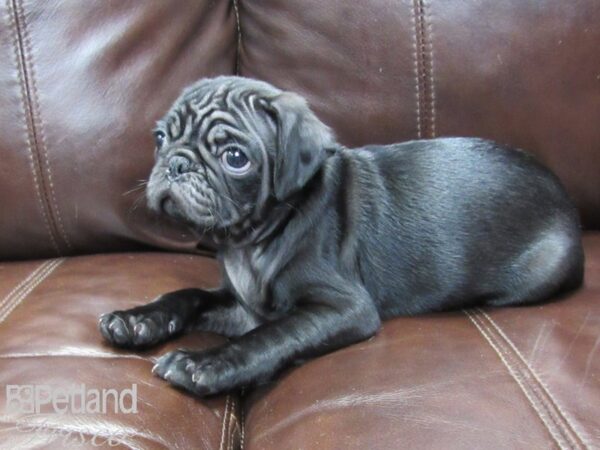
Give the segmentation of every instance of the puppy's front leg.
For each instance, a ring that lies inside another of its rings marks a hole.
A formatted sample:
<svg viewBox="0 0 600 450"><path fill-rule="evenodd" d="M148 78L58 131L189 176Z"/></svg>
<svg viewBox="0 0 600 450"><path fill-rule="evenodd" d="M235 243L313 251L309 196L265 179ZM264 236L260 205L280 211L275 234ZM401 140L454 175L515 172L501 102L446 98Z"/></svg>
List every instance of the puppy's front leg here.
<svg viewBox="0 0 600 450"><path fill-rule="evenodd" d="M114 345L124 347L147 347L161 342L173 336L186 329L193 328L202 317L202 313L214 309L226 309L234 305L233 296L225 289L212 290L192 289L184 289L162 295L152 302L145 305L122 311L116 311L101 315L99 322L99 328L103 336Z"/></svg>
<svg viewBox="0 0 600 450"><path fill-rule="evenodd" d="M237 339L217 348L199 352L179 350L165 354L158 361L153 370L157 374L171 383L199 395L208 395L267 380L280 369L297 359L314 356L371 337L380 326L380 318L372 300L362 286L336 285L321 285L306 286L298 305L290 315L279 320L262 325Z"/></svg>

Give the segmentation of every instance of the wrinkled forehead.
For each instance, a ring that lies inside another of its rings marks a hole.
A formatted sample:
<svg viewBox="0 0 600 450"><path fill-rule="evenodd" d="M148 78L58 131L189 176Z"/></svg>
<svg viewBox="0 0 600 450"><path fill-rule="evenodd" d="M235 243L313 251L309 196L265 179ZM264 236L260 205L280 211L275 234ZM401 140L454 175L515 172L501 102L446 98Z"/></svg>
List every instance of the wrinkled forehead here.
<svg viewBox="0 0 600 450"><path fill-rule="evenodd" d="M251 118L259 106L258 101L277 95L281 91L263 82L236 77L218 77L218 78L202 80L186 89L172 107L163 120L159 122L159 126L167 131L171 139L175 140L187 137L191 139L206 138L211 141L214 135L218 136L238 130L246 130L252 125Z"/></svg>

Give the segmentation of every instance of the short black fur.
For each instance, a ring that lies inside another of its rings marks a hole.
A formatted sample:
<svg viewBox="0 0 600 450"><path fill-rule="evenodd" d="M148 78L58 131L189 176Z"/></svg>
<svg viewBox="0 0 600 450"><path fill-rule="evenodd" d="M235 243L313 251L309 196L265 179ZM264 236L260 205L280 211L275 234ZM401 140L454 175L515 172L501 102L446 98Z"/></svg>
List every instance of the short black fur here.
<svg viewBox="0 0 600 450"><path fill-rule="evenodd" d="M160 149L148 191L149 205L212 234L219 243L218 257L223 271L223 285L215 290L188 289L166 294L146 306L104 315L99 322L102 334L115 345L143 349L190 329L214 331L232 338L223 346L202 352L179 350L164 355L155 366L155 372L173 384L200 395L213 394L269 380L286 365L371 337L380 327L381 319L478 305L495 306L533 304L580 285L583 277L583 254L578 213L557 178L528 154L481 139L447 138L350 149L341 147L298 97L258 82L232 76L203 81L186 92L173 109L199 98L198 111L218 98L231 128L213 131L228 142L224 134L240 132L235 144L243 147L254 167L244 176L230 176L218 164L219 144L212 149L207 135L184 140L183 135ZM191 159L189 174L161 175L174 155ZM209 116L197 117L197 126L210 136Z"/></svg>

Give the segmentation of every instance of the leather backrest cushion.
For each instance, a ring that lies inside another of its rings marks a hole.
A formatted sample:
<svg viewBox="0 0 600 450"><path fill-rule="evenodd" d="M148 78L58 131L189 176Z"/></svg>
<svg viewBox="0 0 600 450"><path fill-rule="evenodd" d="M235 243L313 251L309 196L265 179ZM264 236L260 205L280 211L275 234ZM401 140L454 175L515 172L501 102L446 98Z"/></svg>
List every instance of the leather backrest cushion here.
<svg viewBox="0 0 600 450"><path fill-rule="evenodd" d="M342 143L352 146L374 143L390 143L408 139L453 135L486 137L531 151L558 174L581 210L585 226L600 227L600 3L596 0L402 0L368 0L359 2L310 0L297 1L263 0L241 2L241 74L262 79L304 95L320 117L335 130Z"/></svg>
<svg viewBox="0 0 600 450"><path fill-rule="evenodd" d="M341 142L350 146L447 135L482 136L532 151L560 176L580 208L586 227L600 227L600 4L595 0L511 0L499 2L491 0L367 0L362 2L307 0L176 0L65 1L9 0L0 6L0 259L13 259L127 249L148 245L171 249L191 250L199 237L147 214L138 183L147 177L153 160L152 127L185 85L204 76L236 73L262 79L305 95L318 115L335 130Z"/></svg>
<svg viewBox="0 0 600 450"><path fill-rule="evenodd" d="M228 2L204 0L143 0L28 1L10 0L0 5L0 259L10 259L133 248L141 243L173 248L187 248L196 242L185 231L171 227L147 214L142 202L135 201L143 195L142 188L131 192L149 173L153 159L154 146L151 129L184 86L202 77L234 73L236 57L236 18Z"/></svg>

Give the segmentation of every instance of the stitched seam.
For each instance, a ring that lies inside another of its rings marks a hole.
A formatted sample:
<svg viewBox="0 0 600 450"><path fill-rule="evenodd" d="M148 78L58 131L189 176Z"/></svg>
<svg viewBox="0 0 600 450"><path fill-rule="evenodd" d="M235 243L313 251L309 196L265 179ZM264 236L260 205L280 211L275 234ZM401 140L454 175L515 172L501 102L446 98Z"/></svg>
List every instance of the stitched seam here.
<svg viewBox="0 0 600 450"><path fill-rule="evenodd" d="M507 360L495 343L471 313L465 310L463 311L479 332L492 348L505 366L511 376L516 382L526 397L531 406L537 414L555 442L562 449L566 449L563 440L561 436L557 436L554 430L548 422L548 418L544 412L540 410L530 393L524 385L522 378L518 374L518 373Z"/></svg>
<svg viewBox="0 0 600 450"><path fill-rule="evenodd" d="M223 414L223 418L221 434L221 441L219 446L219 450L224 450L225 438L226 423L228 419L229 406L231 398L230 395L227 395L226 398L225 406Z"/></svg>
<svg viewBox="0 0 600 450"><path fill-rule="evenodd" d="M431 129L430 136L433 139L436 135L436 121L435 88L434 65L433 35L432 15L431 10L431 4L429 4L425 17L427 25L428 45L427 44L429 56L428 60L429 62L429 96L430 94L429 108L431 116L430 121L430 125Z"/></svg>
<svg viewBox="0 0 600 450"><path fill-rule="evenodd" d="M502 337L529 371L533 380L538 383L538 387L549 406L555 410L558 417L563 423L562 426L566 428L566 431L573 435L576 445L591 446L583 437L583 433L572 423L567 414L552 394L548 387L541 379L537 373L524 357L512 341L496 323L485 311L478 309L478 310L490 323ZM578 438L579 442L576 441Z"/></svg>
<svg viewBox="0 0 600 450"><path fill-rule="evenodd" d="M520 365L520 371L528 384L531 391L535 394L536 398L542 405L558 431L568 443L569 448L585 448L577 438L577 437L569 428L565 423L564 418L560 414L557 409L548 398L548 394L542 388L540 384L536 382L531 371L524 367L524 362L516 357L516 353L501 336L496 335L496 342L502 342L505 353L512 356L516 365ZM494 334L493 329L486 325L486 329L488 329L490 334ZM480 317L480 321L483 323L484 319Z"/></svg>
<svg viewBox="0 0 600 450"><path fill-rule="evenodd" d="M516 367L511 364L507 358L510 354L500 348L501 344L496 340L487 327L474 315L465 310L465 314L496 353L508 371L510 375L516 382L532 407L550 434L552 438L561 449L567 449L572 448L559 431L555 421L549 415L539 403L539 398L535 398L530 389L528 389L524 375Z"/></svg>
<svg viewBox="0 0 600 450"><path fill-rule="evenodd" d="M6 303L0 311L0 323L4 321L9 314L42 282L64 261L63 259L53 260L52 264L48 265L42 272L37 275L29 286L18 296L14 298L12 302Z"/></svg>
<svg viewBox="0 0 600 450"><path fill-rule="evenodd" d="M425 8L424 0L418 0L419 34L419 51L421 71L421 86L422 94L421 99L422 103L421 108L424 124L423 137L428 137L428 129L430 122L428 106L428 81L429 83L428 70L427 43Z"/></svg>
<svg viewBox="0 0 600 450"><path fill-rule="evenodd" d="M240 450L244 450L245 444L245 429L246 425L245 420L246 420L245 413L245 406L243 402L241 405L241 409L240 428L241 428L240 435Z"/></svg>
<svg viewBox="0 0 600 450"><path fill-rule="evenodd" d="M236 30L237 34L236 51L235 74L240 76L240 64L242 44L242 36L240 18L238 3L238 0L233 0L233 5L235 14L236 22Z"/></svg>
<svg viewBox="0 0 600 450"><path fill-rule="evenodd" d="M15 23L15 27L17 34L17 44L19 49L20 65L24 89L24 93L23 100L26 105L27 119L29 129L30 141L29 145L39 176L39 183L41 195L44 200L44 205L52 239L58 253L60 252L56 238L58 234L57 227L53 214L44 177L44 173L42 161L39 150L40 146L35 112L32 100L31 71L31 65L30 56L28 53L29 49L23 38L26 31L24 28L24 15L19 0L12 0Z"/></svg>
<svg viewBox="0 0 600 450"><path fill-rule="evenodd" d="M420 138L435 137L435 95L433 91L433 50L430 38L430 33L432 29L429 19L428 7L424 0L414 0L413 7L413 14L415 26L415 53L417 85L417 114L418 136Z"/></svg>
<svg viewBox="0 0 600 450"><path fill-rule="evenodd" d="M486 331L490 337L503 354L508 362L512 361L512 366L528 390L532 397L533 401L537 403L539 410L544 412L545 416L562 442L564 442L567 448L577 448L578 446L566 432L564 428L559 421L555 413L544 400L543 394L541 394L538 387L532 382L530 373L523 369L515 358L514 354L502 339L497 336L489 326L485 322L479 315L478 320L480 324Z"/></svg>
<svg viewBox="0 0 600 450"><path fill-rule="evenodd" d="M7 302L0 310L0 323L4 321L7 316L43 281L65 260L60 259L58 260L54 260L51 264L44 268L44 270L35 276L30 285L10 302Z"/></svg>
<svg viewBox="0 0 600 450"><path fill-rule="evenodd" d="M581 448L583 440L574 432L573 427L569 428L569 423L565 420L564 413L561 417L561 412L550 396L547 390L544 390L541 382L535 376L531 368L524 359L518 355L518 350L511 342L505 334L496 326L494 327L501 337L497 339L503 339L505 343L506 352L515 355L519 357L516 362L524 366L521 370L527 377L532 389L536 394L538 399L544 406L551 416L556 426L563 434L568 441L572 444L574 448ZM485 316L490 324L494 325L493 321L483 310L478 310L481 314Z"/></svg>
<svg viewBox="0 0 600 450"><path fill-rule="evenodd" d="M233 402L232 400L231 407L231 408L227 416L227 418L225 432L224 439L225 437L224 445L224 449L229 450L230 444L230 438L231 418L232 418L231 411L233 408Z"/></svg>
<svg viewBox="0 0 600 450"><path fill-rule="evenodd" d="M419 107L421 114L421 137L426 137L427 133L427 111L425 106L426 102L427 89L426 82L427 79L425 61L425 34L423 29L424 25L423 0L416 0L415 3L417 22L417 30L416 28L418 46L417 53L417 57L419 68L419 77L418 79L420 95L420 103Z"/></svg>
<svg viewBox="0 0 600 450"><path fill-rule="evenodd" d="M49 236L53 247L60 256L60 250L52 228L50 224L48 205L44 201L42 173L41 167L39 167L39 160L34 156L35 138L33 131L34 125L30 108L28 83L22 44L20 37L20 27L15 4L15 0L6 0L9 19L9 26L14 29L13 37L14 57L18 75L18 79L20 87L23 112L23 118L27 139L27 147L31 170L33 178L36 196L39 203L44 225Z"/></svg>
<svg viewBox="0 0 600 450"><path fill-rule="evenodd" d="M415 112L416 116L417 136L420 140L422 136L421 117L421 100L420 77L419 50L419 39L417 11L417 0L414 0L412 11L412 19L414 27L414 40L413 38L414 50L413 54L414 60L415 91L416 99L416 108Z"/></svg>
<svg viewBox="0 0 600 450"><path fill-rule="evenodd" d="M228 422L226 436L227 434L227 450L230 450L234 443L234 437L237 426L236 412L237 410L236 404L236 400L232 399L230 412L229 413L229 418Z"/></svg>
<svg viewBox="0 0 600 450"><path fill-rule="evenodd" d="M235 441L234 437L238 428L238 426L237 421L233 412L231 413L230 414L230 424L233 423L233 426L230 426L229 438L228 439L229 443L228 446L228 450L233 450L234 445Z"/></svg>
<svg viewBox="0 0 600 450"><path fill-rule="evenodd" d="M430 134L431 118L431 112L429 108L430 89L429 82L429 59L427 50L428 46L426 19L426 14L425 12L426 8L424 0L419 0L419 8L421 40L420 52L422 68L422 88L423 94L422 98L425 123L424 137L430 137L431 133Z"/></svg>
<svg viewBox="0 0 600 450"><path fill-rule="evenodd" d="M575 426L569 420L563 409L558 403L550 392L546 384L541 379L525 359L519 350L492 318L484 311L479 309L479 312L483 315L502 337L527 369L530 374L532 379L537 383L537 387L543 397L549 408L553 409L558 419L562 421L561 426L567 429L565 431L574 435L573 441L578 445L582 444L586 445L584 440L578 433ZM577 438L581 442L575 442Z"/></svg>
<svg viewBox="0 0 600 450"><path fill-rule="evenodd" d="M5 299L0 306L0 315L16 301L20 297L26 292L27 292L40 276L44 274L52 265L53 261L48 262L39 267L43 270L36 270L30 280L18 291L14 295L9 298Z"/></svg>
<svg viewBox="0 0 600 450"><path fill-rule="evenodd" d="M48 180L47 197L49 191L50 216L55 215L60 233L69 249L71 248L71 244L63 225L55 194L51 168L49 159L43 122L41 112L33 58L33 51L26 16L23 7L22 0L17 0L16 5L19 9L22 25L21 29L23 42L25 50L25 58L28 63L28 71L32 94L30 97L32 118L35 124L34 131L39 136L38 145L38 153L40 148L44 158Z"/></svg>
<svg viewBox="0 0 600 450"><path fill-rule="evenodd" d="M6 302L7 302L16 294L27 284L28 284L35 275L47 265L51 263L51 261L46 261L41 264L35 269L26 277L17 284L0 302L0 311Z"/></svg>

